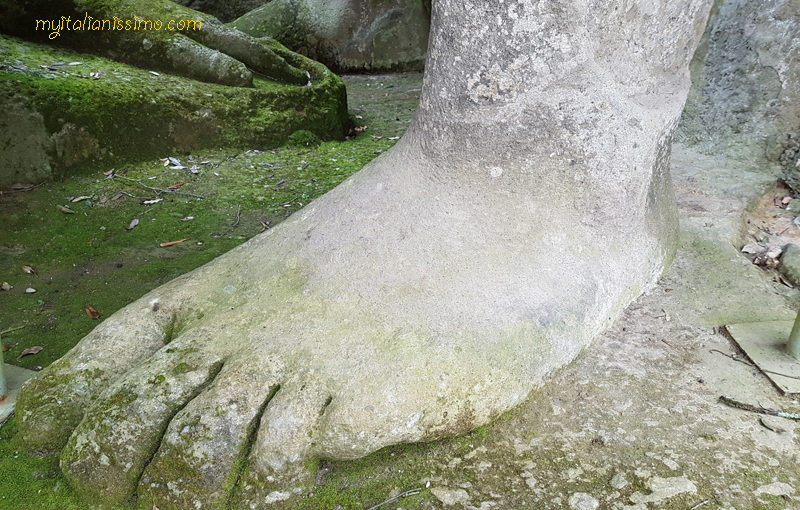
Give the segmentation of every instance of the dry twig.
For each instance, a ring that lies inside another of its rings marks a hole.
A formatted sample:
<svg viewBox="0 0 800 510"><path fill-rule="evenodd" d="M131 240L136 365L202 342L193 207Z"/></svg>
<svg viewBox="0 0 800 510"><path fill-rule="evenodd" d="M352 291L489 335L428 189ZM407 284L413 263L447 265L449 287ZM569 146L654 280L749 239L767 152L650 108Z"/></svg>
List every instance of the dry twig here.
<svg viewBox="0 0 800 510"><path fill-rule="evenodd" d="M408 497L410 496L419 494L422 490L422 488L416 488L399 494L380 503L368 508L367 510L375 510L382 506L396 501L402 498Z"/></svg>

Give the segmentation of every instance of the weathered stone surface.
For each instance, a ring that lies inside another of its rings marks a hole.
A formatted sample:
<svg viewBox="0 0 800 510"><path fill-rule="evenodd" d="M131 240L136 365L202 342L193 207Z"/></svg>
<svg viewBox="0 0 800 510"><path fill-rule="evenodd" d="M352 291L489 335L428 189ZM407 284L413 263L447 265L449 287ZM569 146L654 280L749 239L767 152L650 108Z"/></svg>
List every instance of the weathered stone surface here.
<svg viewBox="0 0 800 510"><path fill-rule="evenodd" d="M469 502L470 498L468 493L462 489L451 489L447 487L434 487L430 490L436 498L445 506L463 505Z"/></svg>
<svg viewBox="0 0 800 510"><path fill-rule="evenodd" d="M0 173L0 187L7 187L16 183L24 183L39 182L51 177L51 169L48 154L52 149L53 142L46 129L42 115L25 107L24 101L7 95L3 93L0 97L0 110L3 114L0 118Z"/></svg>
<svg viewBox="0 0 800 510"><path fill-rule="evenodd" d="M709 150L752 161L764 160L781 164L790 185L800 190L800 170L797 165L800 148L800 46L797 35L800 31L800 8L795 0L724 0L716 3L707 31L692 64L693 92L678 134L678 140L690 144L713 144Z"/></svg>
<svg viewBox="0 0 800 510"><path fill-rule="evenodd" d="M649 493L636 492L630 496L630 501L635 504L645 504L654 503L658 504L666 500L681 494L693 494L697 492L697 488L693 482L684 477L677 477L663 478L655 476L647 482Z"/></svg>
<svg viewBox="0 0 800 510"><path fill-rule="evenodd" d="M333 2L326 0L273 0L232 22L231 26L254 36L269 36L278 40L288 47L323 63L337 71L421 70L425 61L430 23L430 3L424 0L340 0Z"/></svg>
<svg viewBox="0 0 800 510"><path fill-rule="evenodd" d="M570 361L664 270L674 250L677 225L668 170L670 141L689 87L688 64L703 29L710 2L693 0L664 3L615 1L601 4L440 0L434 4L431 46L420 108L412 127L394 149L283 223L212 262L149 293L107 319L58 362L30 384L19 404L21 434L33 448L63 448L61 465L71 482L94 496L122 502L134 491L160 509L212 504L233 485L233 505L254 508L291 501L313 481L313 458L353 459L392 444L436 439L469 431L519 403L555 369ZM183 327L166 346L163 330L178 316ZM128 471L106 468L95 452L130 466ZM143 450L159 442L152 463L142 470ZM169 389L185 407L164 402ZM259 366L258 377L243 375L250 366ZM121 399L132 413L118 414ZM231 431L224 440L210 431ZM251 412L257 402L264 414ZM223 369L210 370L217 359Z"/></svg>
<svg viewBox="0 0 800 510"><path fill-rule="evenodd" d="M321 65L284 49L276 48L312 75L314 84L309 87L282 86L261 80L252 88L234 88L198 82L177 76L151 73L99 57L58 49L0 35L0 51L4 62L0 67L0 105L5 113L0 121L0 186L8 186L18 182L30 183L81 171L102 164L108 165L208 147L279 144L297 130L307 130L324 139L343 138L348 125L345 89L340 79ZM81 62L73 66L46 67L55 62Z"/></svg>

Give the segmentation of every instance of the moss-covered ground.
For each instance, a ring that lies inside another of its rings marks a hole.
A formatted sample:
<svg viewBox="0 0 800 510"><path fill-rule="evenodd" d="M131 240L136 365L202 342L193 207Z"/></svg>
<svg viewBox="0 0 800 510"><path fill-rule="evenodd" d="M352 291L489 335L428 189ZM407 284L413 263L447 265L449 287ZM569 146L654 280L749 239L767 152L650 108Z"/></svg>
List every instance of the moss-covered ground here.
<svg viewBox="0 0 800 510"><path fill-rule="evenodd" d="M0 281L14 287L0 293L0 331L15 330L1 335L7 362L35 370L54 362L105 317L152 289L203 264L277 223L353 174L380 153L389 149L407 128L419 97L421 74L388 77L360 76L347 79L351 117L359 132L347 140L322 142L310 133L297 133L284 145L245 145L236 149L167 154L137 164L98 168L87 175L78 175L25 190L7 190L0 193ZM54 509L83 508L60 476L54 459L33 459L17 453L13 441L16 426L13 419L0 432L0 509ZM38 354L17 358L26 348L44 347ZM173 157L186 169L172 169L175 163L161 159ZM87 305L98 312L99 319L92 319L86 311ZM186 239L178 244L161 248L160 244Z"/></svg>
<svg viewBox="0 0 800 510"><path fill-rule="evenodd" d="M98 56L56 47L36 44L0 34L0 105L7 107L19 104L41 116L45 131L55 142L49 152L49 161L55 178L102 169L125 162L146 160L167 152L173 153L220 147L268 146L273 148L298 130L310 131L324 140L343 139L348 128L345 92L341 80L322 65L277 47L294 64L310 73L313 86L303 87L282 85L268 80L256 79L253 88L228 87L134 67ZM13 171L0 168L0 184L13 184L4 177Z"/></svg>

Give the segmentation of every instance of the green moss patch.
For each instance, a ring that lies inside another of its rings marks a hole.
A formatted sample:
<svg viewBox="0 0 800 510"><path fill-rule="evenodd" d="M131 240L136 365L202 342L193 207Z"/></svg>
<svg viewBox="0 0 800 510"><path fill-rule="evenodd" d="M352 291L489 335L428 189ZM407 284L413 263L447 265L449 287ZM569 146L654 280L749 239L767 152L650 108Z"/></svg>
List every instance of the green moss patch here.
<svg viewBox="0 0 800 510"><path fill-rule="evenodd" d="M166 152L183 153L203 148L279 145L297 130L307 130L323 140L344 139L348 126L346 95L342 80L321 65L277 47L294 64L311 73L313 85L307 87L287 86L256 78L255 88L225 87L133 67L100 57L27 42L0 34L0 106L24 110L40 116L47 138L42 144L54 177L59 178L78 172L160 156ZM20 176L1 173L0 185L10 186ZM21 139L31 135L17 133Z"/></svg>

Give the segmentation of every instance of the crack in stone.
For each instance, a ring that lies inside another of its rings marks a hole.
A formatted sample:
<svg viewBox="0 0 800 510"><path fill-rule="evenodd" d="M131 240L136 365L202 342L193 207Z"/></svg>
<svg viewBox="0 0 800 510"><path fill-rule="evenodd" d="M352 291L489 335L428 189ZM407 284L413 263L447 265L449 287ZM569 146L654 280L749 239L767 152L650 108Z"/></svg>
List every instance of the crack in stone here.
<svg viewBox="0 0 800 510"><path fill-rule="evenodd" d="M138 499L138 490L144 474L148 466L153 460L159 449L173 419L192 401L214 382L221 371L225 363L224 361L217 361L209 367L209 375L203 383L197 386L185 400L183 403L172 410L168 419L164 420L164 423L147 457L140 470L137 474L135 483L133 486L133 494L131 495L130 502L135 504Z"/></svg>
<svg viewBox="0 0 800 510"><path fill-rule="evenodd" d="M326 400L321 408L319 412L319 417L321 418L325 413L332 402L333 398L332 396L328 396Z"/></svg>
<svg viewBox="0 0 800 510"><path fill-rule="evenodd" d="M227 488L224 489L227 494L224 499L222 508L231 508L235 494L238 492L243 475L249 463L250 455L258 433L263 415L269 403L275 396L281 388L281 383L271 387L268 395L258 409L247 428L246 437L240 449L239 454L234 463L226 484Z"/></svg>

